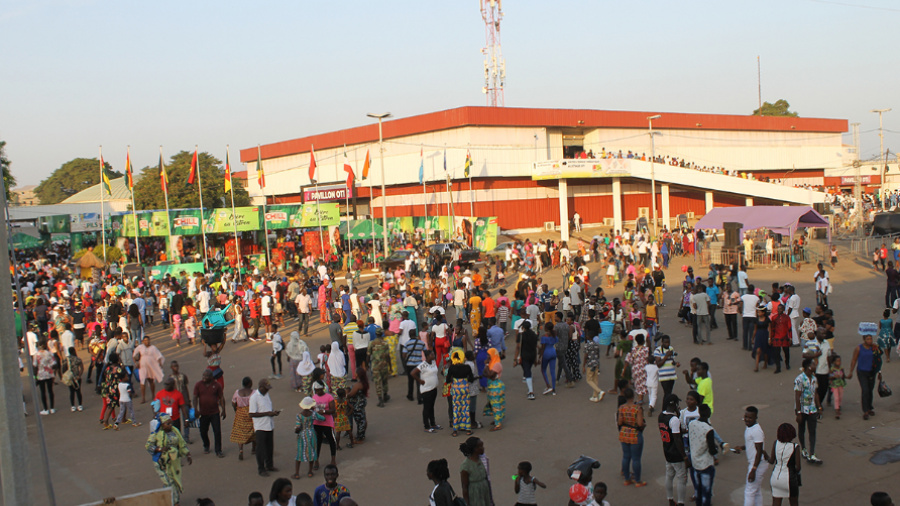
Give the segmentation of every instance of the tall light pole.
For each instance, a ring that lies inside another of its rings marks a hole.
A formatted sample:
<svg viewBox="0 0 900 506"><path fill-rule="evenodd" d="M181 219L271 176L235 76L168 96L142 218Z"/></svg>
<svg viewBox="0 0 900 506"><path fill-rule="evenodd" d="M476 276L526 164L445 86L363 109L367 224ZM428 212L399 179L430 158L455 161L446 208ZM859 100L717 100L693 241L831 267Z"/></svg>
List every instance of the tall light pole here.
<svg viewBox="0 0 900 506"><path fill-rule="evenodd" d="M658 237L657 212L656 198L655 177L655 143L653 135L654 135L652 128L652 121L661 117L661 115L657 114L647 118L649 125L649 133L651 145L651 198L653 229L654 237Z"/></svg>
<svg viewBox="0 0 900 506"><path fill-rule="evenodd" d="M379 148L380 156L381 178L381 188L383 228L383 251L385 259L387 258L388 252L387 230L386 215L386 198L385 181L384 160L383 137L382 125L383 119L392 117L391 113L376 114L368 113L367 116L378 120L379 132Z"/></svg>
<svg viewBox="0 0 900 506"><path fill-rule="evenodd" d="M882 162L880 170L880 181L879 196L881 201L882 209L885 209L884 187L884 183L886 159L886 154L884 150L883 133L883 113L892 111L891 107L884 109L874 109L870 111L873 113L877 113L879 116L879 126L880 148L880 157L882 158Z"/></svg>

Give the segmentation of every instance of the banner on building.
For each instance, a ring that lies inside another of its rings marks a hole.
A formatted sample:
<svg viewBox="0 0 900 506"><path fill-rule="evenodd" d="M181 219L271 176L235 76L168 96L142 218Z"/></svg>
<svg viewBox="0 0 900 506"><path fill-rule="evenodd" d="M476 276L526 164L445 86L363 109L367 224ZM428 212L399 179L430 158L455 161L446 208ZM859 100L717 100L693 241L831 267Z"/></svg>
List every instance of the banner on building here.
<svg viewBox="0 0 900 506"><path fill-rule="evenodd" d="M497 239L499 231L498 217L480 217L475 219L474 236L475 244L474 248L483 251L488 251L494 249L497 245Z"/></svg>
<svg viewBox="0 0 900 506"><path fill-rule="evenodd" d="M616 177L626 177L631 175L630 159L578 159L535 162L533 166L532 180L545 180L571 178L593 178Z"/></svg>
<svg viewBox="0 0 900 506"><path fill-rule="evenodd" d="M202 232L203 214L201 209L180 209L170 211L172 232L173 235L200 235Z"/></svg>
<svg viewBox="0 0 900 506"><path fill-rule="evenodd" d="M233 233L236 224L237 231L250 231L263 229L260 220L260 207L237 207L232 214L232 209L222 208L213 210L206 219L206 233Z"/></svg>
<svg viewBox="0 0 900 506"><path fill-rule="evenodd" d="M302 213L301 227L313 227L338 225L340 222L340 217L339 204L335 203L322 203L318 204L304 204Z"/></svg>
<svg viewBox="0 0 900 506"><path fill-rule="evenodd" d="M82 213L70 215L70 232L86 232L101 231L101 224L100 213Z"/></svg>
<svg viewBox="0 0 900 506"><path fill-rule="evenodd" d="M345 184L336 185L320 186L317 188L313 187L304 190L303 202L316 202L343 201L354 196L352 189L347 188Z"/></svg>
<svg viewBox="0 0 900 506"><path fill-rule="evenodd" d="M39 219L39 228L41 232L45 232L50 234L63 233L70 233L70 215L55 215L53 216L46 216Z"/></svg>
<svg viewBox="0 0 900 506"><path fill-rule="evenodd" d="M192 263L185 263L153 266L149 268L149 277L153 280L159 280L164 278L169 273L172 277L178 277L182 271L184 272L189 276L196 273L201 273L205 272L203 262L194 262Z"/></svg>

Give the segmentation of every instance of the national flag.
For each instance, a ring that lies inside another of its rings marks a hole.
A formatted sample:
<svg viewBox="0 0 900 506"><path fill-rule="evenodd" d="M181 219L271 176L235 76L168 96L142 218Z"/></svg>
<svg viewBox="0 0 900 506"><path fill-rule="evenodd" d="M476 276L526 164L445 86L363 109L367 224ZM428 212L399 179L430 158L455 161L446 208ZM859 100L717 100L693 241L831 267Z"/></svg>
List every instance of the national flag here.
<svg viewBox="0 0 900 506"><path fill-rule="evenodd" d="M228 152L226 152L225 171L224 178L225 182L224 183L224 189L225 193L232 191L232 180L231 171Z"/></svg>
<svg viewBox="0 0 900 506"><path fill-rule="evenodd" d="M186 183L188 185L192 185L197 177L198 163L198 153L196 148L192 158L190 169L189 176Z"/></svg>
<svg viewBox="0 0 900 506"><path fill-rule="evenodd" d="M423 148L420 148L420 159L419 176L419 180L420 184L424 184L424 165Z"/></svg>
<svg viewBox="0 0 900 506"><path fill-rule="evenodd" d="M446 150L445 148L443 155L443 167L446 173L447 169L447 163Z"/></svg>
<svg viewBox="0 0 900 506"><path fill-rule="evenodd" d="M472 162L470 154L468 150L467 151L464 167L464 175L466 178L470 177L470 169L472 165Z"/></svg>
<svg viewBox="0 0 900 506"><path fill-rule="evenodd" d="M166 170L163 159L162 153L160 153L158 167L160 179L161 188L163 192L167 194L168 178Z"/></svg>
<svg viewBox="0 0 900 506"><path fill-rule="evenodd" d="M133 191L134 185L133 177L133 173L130 158L130 152L128 152L126 156L126 174L127 182L129 189Z"/></svg>
<svg viewBox="0 0 900 506"><path fill-rule="evenodd" d="M257 178L260 189L265 189L265 178L262 160L261 157L261 151L258 145L257 169Z"/></svg>
<svg viewBox="0 0 900 506"><path fill-rule="evenodd" d="M362 180L363 180L367 179L370 167L370 156L368 148L367 151L364 163L362 174Z"/></svg>
<svg viewBox="0 0 900 506"><path fill-rule="evenodd" d="M103 159L101 153L100 158L100 169L101 173L102 185L103 190L105 190L107 194L111 195L111 184L107 170L105 168L105 163Z"/></svg>
<svg viewBox="0 0 900 506"><path fill-rule="evenodd" d="M348 189L352 189L354 186L355 175L353 170L349 162L347 155L345 150L344 155L344 167L343 165L344 170L347 174L347 179L346 184Z"/></svg>
<svg viewBox="0 0 900 506"><path fill-rule="evenodd" d="M316 182L317 178L317 170L316 172L317 167L315 157L314 148L311 144L311 159L309 167L309 177L312 182Z"/></svg>

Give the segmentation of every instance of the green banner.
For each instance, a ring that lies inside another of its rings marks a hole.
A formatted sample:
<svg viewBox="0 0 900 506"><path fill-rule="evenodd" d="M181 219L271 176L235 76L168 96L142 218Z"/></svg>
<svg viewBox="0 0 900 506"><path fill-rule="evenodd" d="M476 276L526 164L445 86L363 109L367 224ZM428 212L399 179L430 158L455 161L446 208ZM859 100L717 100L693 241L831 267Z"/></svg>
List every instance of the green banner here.
<svg viewBox="0 0 900 506"><path fill-rule="evenodd" d="M189 277L192 274L204 272L204 264L200 261L195 263L187 263L167 265L162 265L150 267L149 272L150 279L155 280L163 279L167 273L174 277L178 277L181 272L185 272Z"/></svg>
<svg viewBox="0 0 900 506"><path fill-rule="evenodd" d="M259 230L263 227L260 221L260 207L239 207L235 209L233 214L231 209L227 208L221 208L213 210L206 218L206 233L233 233L236 222L237 231L248 231Z"/></svg>
<svg viewBox="0 0 900 506"><path fill-rule="evenodd" d="M203 232L201 227L203 220L201 209L181 209L171 211L170 213L172 220L172 235L199 235Z"/></svg>
<svg viewBox="0 0 900 506"><path fill-rule="evenodd" d="M24 233L15 233L10 239L14 248L19 249L30 249L43 247L43 243L40 239Z"/></svg>
<svg viewBox="0 0 900 506"><path fill-rule="evenodd" d="M335 226L340 224L339 203L322 203L314 204L304 204L302 214L301 227Z"/></svg>
<svg viewBox="0 0 900 506"><path fill-rule="evenodd" d="M475 249L482 251L487 251L496 247L499 229L497 217L481 217L474 219L475 223L474 230Z"/></svg>
<svg viewBox="0 0 900 506"><path fill-rule="evenodd" d="M53 233L55 234L51 234L51 241L55 242L60 241L70 241L71 239L71 234L67 233Z"/></svg>
<svg viewBox="0 0 900 506"><path fill-rule="evenodd" d="M165 236L169 235L169 225L166 211L158 211L150 213L149 232L151 236Z"/></svg>
<svg viewBox="0 0 900 506"><path fill-rule="evenodd" d="M265 218L266 224L269 230L275 230L295 228L301 228L303 219L303 205L272 205L267 207Z"/></svg>
<svg viewBox="0 0 900 506"><path fill-rule="evenodd" d="M39 223L39 228L42 232L46 232L50 234L61 233L70 233L70 219L69 215L55 215L53 216L48 216L40 218Z"/></svg>
<svg viewBox="0 0 900 506"><path fill-rule="evenodd" d="M266 267L266 254L253 254L248 257L251 265L257 268L261 271L265 271Z"/></svg>

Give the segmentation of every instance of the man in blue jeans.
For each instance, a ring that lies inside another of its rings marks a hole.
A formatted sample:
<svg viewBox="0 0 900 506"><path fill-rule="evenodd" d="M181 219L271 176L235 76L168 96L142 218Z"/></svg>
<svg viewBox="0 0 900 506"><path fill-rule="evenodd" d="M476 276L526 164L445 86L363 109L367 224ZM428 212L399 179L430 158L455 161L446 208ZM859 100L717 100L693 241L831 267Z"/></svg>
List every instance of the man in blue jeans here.
<svg viewBox="0 0 900 506"><path fill-rule="evenodd" d="M711 506L711 500L715 475L715 456L717 452L717 446L714 437L714 428L708 423L711 412L710 407L704 403L698 407L699 419L690 423L688 427L690 446L692 473L696 487L696 506Z"/></svg>

